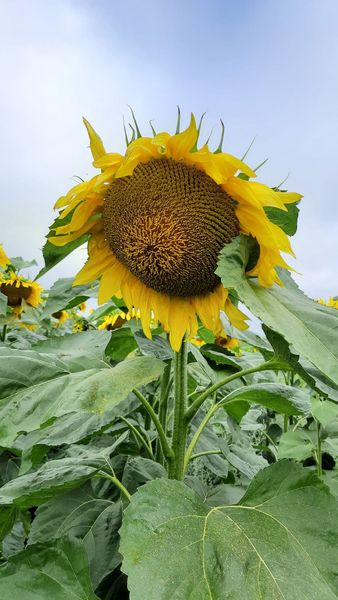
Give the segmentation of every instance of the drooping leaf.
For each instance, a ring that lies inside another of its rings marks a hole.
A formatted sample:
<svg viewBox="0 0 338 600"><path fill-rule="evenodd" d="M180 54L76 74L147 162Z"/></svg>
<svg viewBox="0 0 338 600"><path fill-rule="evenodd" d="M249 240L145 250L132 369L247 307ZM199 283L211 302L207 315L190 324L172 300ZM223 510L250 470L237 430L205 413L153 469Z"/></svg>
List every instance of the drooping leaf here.
<svg viewBox="0 0 338 600"><path fill-rule="evenodd" d="M263 288L256 281L248 279L244 274L250 253L251 239L244 236L238 236L231 244L227 244L220 254L218 267L216 272L220 277L224 286L234 288L239 297L249 309L269 327L283 336L301 356L313 363L334 385L338 385L338 314L337 310L323 306L307 298L293 281L287 271L280 270L279 275L285 287L275 285L270 288Z"/></svg>
<svg viewBox="0 0 338 600"><path fill-rule="evenodd" d="M70 367L48 354L41 354L31 351L20 351L8 349L0 349L0 387L1 391L0 410L0 439L3 446L9 446L20 432L28 432L37 429L51 419L72 412L84 412L102 415L116 406L125 399L135 386L139 387L157 379L161 374L165 364L160 360L150 357L139 357L124 361L112 368L102 361L100 367L80 369L76 366L76 372L70 372Z"/></svg>
<svg viewBox="0 0 338 600"><path fill-rule="evenodd" d="M250 403L259 404L285 415L298 415L304 413L309 413L311 409L310 397L308 392L300 388L281 384L271 383L260 383L241 387L231 392L226 398L224 405L225 410L237 420L242 417L245 403L246 407L245 413L249 409Z"/></svg>
<svg viewBox="0 0 338 600"><path fill-rule="evenodd" d="M87 559L82 540L64 538L44 545L32 546L22 552L11 557L4 565L0 566L0 596L2 600L11 600L15 597L19 598L22 590L24 600L99 600L92 590Z"/></svg>
<svg viewBox="0 0 338 600"><path fill-rule="evenodd" d="M172 598L179 600L212 598L219 600L227 596L233 600L257 598L280 600L333 600L337 597L336 550L338 539L338 504L314 475L291 463L281 462L261 471L256 477L239 505L219 505L211 509L202 499L180 482L169 480L160 480L148 483L135 494L126 510L121 532L121 551L124 558L122 568L127 574L131 600L166 600Z"/></svg>
<svg viewBox="0 0 338 600"><path fill-rule="evenodd" d="M18 477L10 481L0 488L0 505L13 505L22 508L27 508L40 505L57 495L62 494L68 490L80 485L90 478L101 468L105 467L107 463L103 453L92 452L90 457L86 456L82 457L51 460L42 465L38 470Z"/></svg>

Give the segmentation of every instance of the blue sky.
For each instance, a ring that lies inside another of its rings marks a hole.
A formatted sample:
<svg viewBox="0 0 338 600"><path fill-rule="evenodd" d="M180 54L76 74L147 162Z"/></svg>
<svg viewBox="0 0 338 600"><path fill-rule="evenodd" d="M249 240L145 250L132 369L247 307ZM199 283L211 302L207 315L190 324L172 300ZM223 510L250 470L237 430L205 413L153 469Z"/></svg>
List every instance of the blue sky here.
<svg viewBox="0 0 338 600"><path fill-rule="evenodd" d="M2 0L0 11L0 63L3 91L0 97L1 133L2 201L0 238L9 254L34 258L41 264L41 249L45 233L54 216L52 207L56 199L73 184L72 175L86 177L92 173L87 141L81 118L84 114L100 133L108 150L123 151L122 114L128 115L127 104L133 106L144 132L149 119L154 119L158 129L173 129L179 103L186 123L192 110L198 115L207 110L205 136L214 127L214 144L218 143L218 122L221 117L226 125L225 150L241 157L254 136L256 141L246 161L254 167L267 157L269 161L259 173L259 180L270 185L279 184L289 173L286 188L303 193L299 230L293 244L298 258L292 264L303 274L297 277L298 284L312 297L338 295L337 222L338 70L338 3L334 0L181 1L82 1ZM59 276L73 276L85 260L86 251L83 247L41 280L46 287Z"/></svg>

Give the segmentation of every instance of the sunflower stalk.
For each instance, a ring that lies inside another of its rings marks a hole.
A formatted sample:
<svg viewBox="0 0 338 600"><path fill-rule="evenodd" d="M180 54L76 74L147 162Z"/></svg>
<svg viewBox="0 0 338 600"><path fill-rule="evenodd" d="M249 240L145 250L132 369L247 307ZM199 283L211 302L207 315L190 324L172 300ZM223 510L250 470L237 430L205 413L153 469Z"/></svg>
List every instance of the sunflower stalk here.
<svg viewBox="0 0 338 600"><path fill-rule="evenodd" d="M172 443L172 449L174 456L172 463L169 466L169 478L173 479L182 480L184 475L184 464L188 423L185 418L187 402L187 383L188 379L187 368L187 357L188 353L187 344L184 340L179 351L174 353L174 417Z"/></svg>
<svg viewBox="0 0 338 600"><path fill-rule="evenodd" d="M167 417L168 399L170 391L171 385L170 375L171 369L171 365L170 364L165 367L161 381L161 386L160 395L158 417L159 415L159 420L164 431L166 434L167 426ZM164 457L162 447L159 439L158 438L156 449L156 461L162 464L164 463Z"/></svg>

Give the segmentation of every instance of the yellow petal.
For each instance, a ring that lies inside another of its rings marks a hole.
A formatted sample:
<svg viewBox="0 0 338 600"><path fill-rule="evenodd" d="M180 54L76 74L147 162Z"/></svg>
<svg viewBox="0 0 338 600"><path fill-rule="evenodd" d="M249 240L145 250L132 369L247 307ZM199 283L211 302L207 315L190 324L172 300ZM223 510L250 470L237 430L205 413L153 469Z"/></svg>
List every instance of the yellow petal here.
<svg viewBox="0 0 338 600"><path fill-rule="evenodd" d="M170 137L167 142L168 154L171 157L176 160L180 160L186 156L194 147L197 141L198 135L195 118L191 112L191 118L189 127L183 132Z"/></svg>
<svg viewBox="0 0 338 600"><path fill-rule="evenodd" d="M94 161L98 159L106 153L103 143L101 139L87 120L83 116L83 121L88 133L89 138L90 142L90 147Z"/></svg>
<svg viewBox="0 0 338 600"><path fill-rule="evenodd" d="M228 317L231 324L235 327L240 330L244 330L248 328L248 324L245 321L249 318L228 299L225 304L224 311Z"/></svg>
<svg viewBox="0 0 338 600"><path fill-rule="evenodd" d="M115 165L121 163L124 158L121 154L117 153L106 153L96 160L93 161L93 165L95 168L104 169Z"/></svg>

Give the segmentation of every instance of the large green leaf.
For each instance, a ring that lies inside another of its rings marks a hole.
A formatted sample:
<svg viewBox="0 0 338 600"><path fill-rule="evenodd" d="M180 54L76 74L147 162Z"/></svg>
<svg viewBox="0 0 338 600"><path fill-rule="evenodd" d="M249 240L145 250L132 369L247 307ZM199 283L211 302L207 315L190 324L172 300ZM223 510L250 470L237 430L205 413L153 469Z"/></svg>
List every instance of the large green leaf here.
<svg viewBox="0 0 338 600"><path fill-rule="evenodd" d="M302 389L296 387L272 383L260 383L241 387L231 392L226 398L224 404L225 410L239 421L250 408L250 403L259 404L285 415L296 415L310 412L311 408L309 393Z"/></svg>
<svg viewBox="0 0 338 600"><path fill-rule="evenodd" d="M211 509L202 499L180 482L169 480L160 480L148 483L135 494L126 510L121 533L121 552L124 557L123 569L127 574L131 600L188 600L222 600L226 598L233 600L300 600L335 600L338 596L336 558L338 538L338 506L336 501L314 475L291 463L281 462L261 471L253 481L239 505L220 505Z"/></svg>
<svg viewBox="0 0 338 600"><path fill-rule="evenodd" d="M32 525L29 536L29 544L51 542L54 538L71 537L82 538L87 555L92 582L95 589L103 578L116 568L121 563L121 558L118 552L119 539L118 532L121 522L122 513L120 501L114 502L112 500L96 497L89 482L88 483L61 496L52 498L49 502L39 507Z"/></svg>
<svg viewBox="0 0 338 600"><path fill-rule="evenodd" d="M72 539L63 539L44 545L35 545L12 557L5 564L0 567L0 594L1 600L11 600L15 598L27 600L99 600L93 591L90 579L87 558L82 540Z"/></svg>
<svg viewBox="0 0 338 600"><path fill-rule="evenodd" d="M251 246L250 238L239 236L232 243L227 245L221 252L217 270L224 286L235 289L239 297L249 309L253 313L272 329L284 336L297 352L316 366L333 384L338 385L338 311L319 304L307 298L290 277L287 271L281 270L279 274L285 287L275 285L271 288L263 288L254 280L250 280L245 276L244 272L249 259Z"/></svg>
<svg viewBox="0 0 338 600"><path fill-rule="evenodd" d="M79 370L76 363L76 372L69 372L71 367L51 355L28 351L22 351L7 349L0 349L0 387L1 391L0 408L0 445L9 446L20 432L33 431L51 419L72 412L83 412L101 415L117 406L135 387L139 387L157 379L163 371L164 363L156 358L148 357L139 357L124 361L112 368L102 361L98 367Z"/></svg>
<svg viewBox="0 0 338 600"><path fill-rule="evenodd" d="M0 488L0 505L13 505L23 508L27 508L40 505L57 495L62 494L68 490L78 486L91 477L100 469L107 466L107 461L105 458L104 453L92 452L90 456L81 456L74 458L66 458L55 460L51 460L42 465L38 470L18 477L10 481Z"/></svg>

